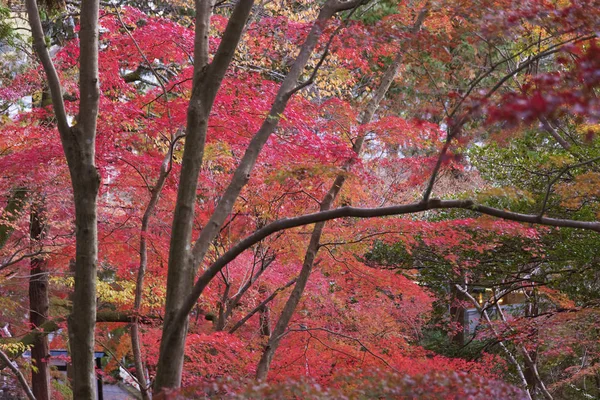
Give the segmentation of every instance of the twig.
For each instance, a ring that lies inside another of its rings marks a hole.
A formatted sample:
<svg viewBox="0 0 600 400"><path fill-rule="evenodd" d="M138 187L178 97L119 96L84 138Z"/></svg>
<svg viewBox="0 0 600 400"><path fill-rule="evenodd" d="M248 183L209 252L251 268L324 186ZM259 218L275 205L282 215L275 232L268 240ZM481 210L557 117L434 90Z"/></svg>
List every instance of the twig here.
<svg viewBox="0 0 600 400"><path fill-rule="evenodd" d="M297 278L294 278L285 285L277 289L268 297L264 300L251 311L243 318L234 325L229 331L230 334L234 333L238 329L249 319L257 312L274 298L282 291L292 285L296 282Z"/></svg>
<svg viewBox="0 0 600 400"><path fill-rule="evenodd" d="M362 350L366 352L374 357L380 361L385 365L395 372L400 372L388 363L385 359L371 351L360 339L325 328L321 327L311 328L291 329L287 332L300 332L321 331L347 339L354 341L360 345Z"/></svg>
<svg viewBox="0 0 600 400"><path fill-rule="evenodd" d="M122 19L120 14L119 7L115 7L116 15L122 27L125 31L128 36L134 44L140 55L146 63L148 67L157 80L157 81L161 88L165 99L165 106L167 114L169 121L171 121L171 115L169 106L168 101L167 91L165 87L163 82L164 78L158 74L153 66L149 61L136 40L131 33L129 29L125 24Z"/></svg>

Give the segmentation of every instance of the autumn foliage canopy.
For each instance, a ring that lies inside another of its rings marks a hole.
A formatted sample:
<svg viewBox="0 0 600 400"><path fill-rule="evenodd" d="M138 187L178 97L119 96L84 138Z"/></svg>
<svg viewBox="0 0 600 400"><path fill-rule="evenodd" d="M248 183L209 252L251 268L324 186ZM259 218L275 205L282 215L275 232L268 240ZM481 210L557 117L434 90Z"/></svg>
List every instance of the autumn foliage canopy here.
<svg viewBox="0 0 600 400"><path fill-rule="evenodd" d="M600 396L600 272L597 253L600 209L600 41L600 5L596 0L359 1L173 1L102 3L95 14L92 1L35 6L27 1L30 24L43 23L25 36L11 24L12 16L0 3L0 221L0 346L0 350L30 379L37 398L93 398L90 351L104 351L102 380L133 380L143 397L182 398L467 398L582 399ZM34 376L49 366L33 350L46 340L50 349L69 349L74 364L90 367L68 379L53 375L51 385L41 389ZM97 47L87 28L97 23ZM0 360L1 373L12 374L6 361ZM97 80L91 63L97 57Z"/></svg>

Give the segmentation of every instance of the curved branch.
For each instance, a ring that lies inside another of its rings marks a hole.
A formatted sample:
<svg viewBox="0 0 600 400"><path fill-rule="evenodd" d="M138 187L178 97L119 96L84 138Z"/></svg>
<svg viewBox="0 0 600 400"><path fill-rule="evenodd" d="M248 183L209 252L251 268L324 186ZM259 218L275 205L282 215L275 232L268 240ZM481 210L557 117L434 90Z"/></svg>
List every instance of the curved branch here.
<svg viewBox="0 0 600 400"><path fill-rule="evenodd" d="M589 230L600 232L600 222L579 221L575 220L544 217L537 215L518 213L478 204L472 200L446 200L432 199L424 202L377 208L342 207L291 218L286 218L272 222L239 242L212 264L197 280L190 295L186 298L184 305L172 323L177 324L185 319L208 284L220 270L244 251L265 238L276 232L306 225L345 217L370 218L417 213L437 209L465 209L503 219L519 222L537 224L558 227L565 227Z"/></svg>

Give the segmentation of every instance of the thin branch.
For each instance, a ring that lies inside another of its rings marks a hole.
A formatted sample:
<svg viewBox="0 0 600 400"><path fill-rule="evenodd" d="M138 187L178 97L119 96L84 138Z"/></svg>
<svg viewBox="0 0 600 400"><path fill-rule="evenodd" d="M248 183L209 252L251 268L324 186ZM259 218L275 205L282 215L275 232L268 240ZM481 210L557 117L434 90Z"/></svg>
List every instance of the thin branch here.
<svg viewBox="0 0 600 400"><path fill-rule="evenodd" d="M7 354L0 350L0 357L5 364L11 369L17 378L26 394L29 400L33 400L37 400L36 399L30 387L29 386L27 381L16 365L13 364L7 355Z"/></svg>
<svg viewBox="0 0 600 400"><path fill-rule="evenodd" d="M257 281L260 277L272 263L276 258L274 255L270 257L266 256L261 261L259 270L254 274L240 287L238 291L230 300L231 304L230 308L232 309L236 307L244 293L250 288L253 283Z"/></svg>
<svg viewBox="0 0 600 400"><path fill-rule="evenodd" d="M505 76L498 85L496 85L495 89L487 93L485 97L486 98L490 97L505 81L511 78L518 72L544 57L555 53L561 50L563 45L570 43L575 43L581 41L590 40L596 37L596 35L590 35L588 36L578 37L569 39L551 46L544 51L532 57ZM493 65L482 75L474 79L465 93L450 114L451 119L456 114L460 107L473 90L474 90L478 83L491 74L497 67L514 59L534 46L538 43L531 45L517 53L498 62Z"/></svg>
<svg viewBox="0 0 600 400"><path fill-rule="evenodd" d="M487 311L487 307L482 307L474 297L470 294L465 285L464 289L460 284L455 284L456 289L468 298L481 315L483 316L489 325L492 332L496 338L497 342L504 352L510 361L515 367L520 378L526 394L530 400L532 399L532 397L528 387L528 383L521 366L515 357L505 344L499 333L493 325L491 320Z"/></svg>
<svg viewBox="0 0 600 400"><path fill-rule="evenodd" d="M27 253L20 256L16 258L14 258L18 253L22 251L22 249L12 254L8 260L2 263L0 263L0 271L9 267L10 266L15 264L27 258L29 258L37 256L44 254L49 254L52 252L46 251L42 251L42 250L31 253Z"/></svg>
<svg viewBox="0 0 600 400"><path fill-rule="evenodd" d="M540 117L540 121L545 130L563 147L566 151L570 152L572 147L570 143L563 138L557 131L557 130L552 127L546 117Z"/></svg>
<svg viewBox="0 0 600 400"><path fill-rule="evenodd" d="M364 351L371 355L382 362L385 365L395 372L400 372L388 363L385 359L371 351L360 339L347 335L327 329L327 328L318 327L316 328L311 328L291 329L287 332L300 332L321 331L347 339L354 341L359 344Z"/></svg>
<svg viewBox="0 0 600 400"><path fill-rule="evenodd" d="M149 61L147 57L139 45L136 39L134 38L129 29L123 21L119 9L119 7L115 7L116 15L122 27L135 46L138 52L143 59L150 70L156 79L162 90L165 102L165 106L167 114L169 121L171 121L171 115L169 106L168 101L168 97L166 88L163 82L164 78L160 75L157 72L153 66Z"/></svg>
<svg viewBox="0 0 600 400"><path fill-rule="evenodd" d="M330 36L326 44L322 54L318 62L314 68L309 78L292 89L288 94L290 97L297 92L308 86L313 83L321 66L322 66L328 55L330 47L333 41L337 36L342 29L346 27L352 15L363 2L359 1L346 18L343 23L338 26Z"/></svg>
<svg viewBox="0 0 600 400"><path fill-rule="evenodd" d="M600 156L592 159L575 164L564 167L555 177L555 178L550 181L548 185L540 212L538 217L542 217L544 215L551 190L552 186L567 172L572 169L587 165L595 162L600 160Z"/></svg>
<svg viewBox="0 0 600 400"><path fill-rule="evenodd" d="M110 348L100 341L96 341L115 361L134 381L140 388L144 388L148 389L146 386L141 384L141 383L133 373L129 371L129 369L124 365L123 365L119 359Z"/></svg>
<svg viewBox="0 0 600 400"><path fill-rule="evenodd" d="M142 179L145 185L149 192L152 192L152 187L140 170L139 168L124 158L119 156L119 160L122 161L134 169L137 173Z"/></svg>
<svg viewBox="0 0 600 400"><path fill-rule="evenodd" d="M275 290L275 291L252 310L243 318L234 325L229 331L230 334L233 334L237 330L248 320L255 314L259 311L267 304L271 301L282 291L291 286L296 282L297 278L294 278L283 286Z"/></svg>
<svg viewBox="0 0 600 400"><path fill-rule="evenodd" d="M553 400L553 397L547 389L545 384L542 380L537 369L537 364L535 358L531 356L528 349L521 343L519 346L524 359L525 363L537 382L538 386L541 391L543 396L548 400ZM507 328L511 328L500 305L496 301L496 308L499 315L501 319Z"/></svg>
<svg viewBox="0 0 600 400"><path fill-rule="evenodd" d="M448 150L455 133L459 129L455 129L453 126L448 128L448 133L443 147L438 157L435 165L425 190L423 194L422 201L428 201L434 188L437 177L443 161L446 156Z"/></svg>
<svg viewBox="0 0 600 400"><path fill-rule="evenodd" d="M140 310L143 298L143 289L148 260L148 243L147 236L150 220L158 203L160 196L172 167L173 154L176 143L184 136L183 129L179 129L173 136L170 143L169 148L163 159L159 172L159 176L154 186L150 188L151 196L143 216L140 231L140 241L138 273L137 277L134 302L134 311L136 316L131 326L131 337L132 347L138 382L143 382L144 385L140 384L140 390L143 399L149 399L148 387L146 386L147 378L145 375L141 352L139 328L139 319L138 315Z"/></svg>
<svg viewBox="0 0 600 400"><path fill-rule="evenodd" d="M432 191L443 160L449 148L452 139L456 137L462 127L470 116L479 110L480 106L476 106L467 112L457 120L452 122L449 126L446 141L442 149L423 195L423 201L428 201ZM590 40L596 37L596 34L568 40L553 46L546 50L535 55L511 71L503 77L490 89L486 93L482 98L488 99L508 80L515 76L519 72L535 62L543 58L556 53L562 50L562 46L568 43L576 43L580 41ZM465 100L478 82L488 75L499 65L510 60L510 58L502 61L492 66L487 73L476 79L467 92L461 99L449 115L449 120L453 118Z"/></svg>
<svg viewBox="0 0 600 400"><path fill-rule="evenodd" d="M556 45L542 52L537 54L516 68L497 82L482 98L486 99L490 97L509 79L517 73L543 58L556 53L562 50L562 46L568 43L577 43L583 41L590 40L596 38L596 35L588 35L590 36L579 37L574 39L568 40L562 43Z"/></svg>

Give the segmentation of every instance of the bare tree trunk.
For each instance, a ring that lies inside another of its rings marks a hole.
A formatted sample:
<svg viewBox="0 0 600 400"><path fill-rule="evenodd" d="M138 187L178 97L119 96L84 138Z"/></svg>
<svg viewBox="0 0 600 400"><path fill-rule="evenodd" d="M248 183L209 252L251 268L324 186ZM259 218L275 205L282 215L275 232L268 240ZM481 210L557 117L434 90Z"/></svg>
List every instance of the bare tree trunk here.
<svg viewBox="0 0 600 400"><path fill-rule="evenodd" d="M274 355L300 300L311 273L318 250L325 222L315 224L305 256L303 265L293 290L288 299L265 348L257 367L256 377L259 381L266 379ZM361 118L360 124L364 125L370 123L381 101L384 97L392 83L402 62L402 53L398 53L382 78L382 82L367 106ZM351 167L351 162L347 162L343 167L344 171L337 176L328 192L321 202L320 211L325 211L331 208L346 179L346 173ZM357 138L353 146L353 150L358 156L362 148L365 137L364 135ZM413 30L418 31L426 15L426 11L422 11L414 25Z"/></svg>
<svg viewBox="0 0 600 400"><path fill-rule="evenodd" d="M96 281L98 238L97 231L97 199L100 177L95 165L95 143L99 98L98 53L98 17L99 9L98 0L82 0L80 18L80 70L79 83L80 93L79 112L74 126L70 127L64 105L60 80L47 50L36 1L26 0L26 4L35 50L41 62L47 77L62 145L70 172L75 203L76 248L75 265L75 277L72 312L68 320L73 369L73 392L76 399L95 399L94 334L96 315Z"/></svg>
<svg viewBox="0 0 600 400"><path fill-rule="evenodd" d="M73 392L76 399L96 399L95 383L96 379L94 361L94 357L96 310L97 238L97 223L96 204L99 182L98 174L94 165L86 162L81 170L81 177L74 179L74 183L76 218L76 247L75 270L73 301L73 310L68 319L69 335L73 373Z"/></svg>
<svg viewBox="0 0 600 400"><path fill-rule="evenodd" d="M192 92L187 113L186 139L172 229L169 256L165 318L155 385L155 390L158 394L162 388L175 388L180 386L188 322L187 313L182 322L174 323L174 318L180 310L185 297L190 291L193 284L194 272L194 262L190 251L191 245L192 228L199 171L202 163L209 116L217 93L240 38L253 4L253 0L241 0L235 7L225 31L220 45L210 65L208 63L208 41L210 16L212 12L212 0L207 0L197 1L196 12L196 28L194 46L194 75Z"/></svg>
<svg viewBox="0 0 600 400"><path fill-rule="evenodd" d="M271 335L270 309L267 305L263 305L259 310L260 332L262 336L270 337Z"/></svg>
<svg viewBox="0 0 600 400"><path fill-rule="evenodd" d="M142 358L141 348L139 315L143 298L143 292L145 275L148 261L148 248L147 235L149 228L150 218L153 214L168 176L171 170L172 164L173 151L177 141L183 136L183 132L179 131L172 137L169 149L162 162L158 178L151 190L151 197L142 218L140 233L140 246L139 253L140 257L138 271L135 294L134 305L135 320L132 324L130 329L136 376L140 389L142 400L148 400L152 397L149 390L144 364Z"/></svg>
<svg viewBox="0 0 600 400"><path fill-rule="evenodd" d="M30 321L34 330L46 323L48 319L49 302L48 293L48 279L47 260L42 256L35 256L30 261L29 301L30 303ZM48 347L48 340L46 335L36 335L31 352L31 358L35 368L32 371L32 392L37 400L50 400L50 373L48 365L49 348ZM41 251L40 241L44 238L46 230L43 213L43 206L39 203L32 205L30 216L30 237L32 244L32 252Z"/></svg>
<svg viewBox="0 0 600 400"><path fill-rule="evenodd" d="M226 314L230 308L230 304L229 293L231 288L231 284L227 279L225 282L225 288L218 306L218 315L215 324L215 331L221 331L224 329L228 315Z"/></svg>

